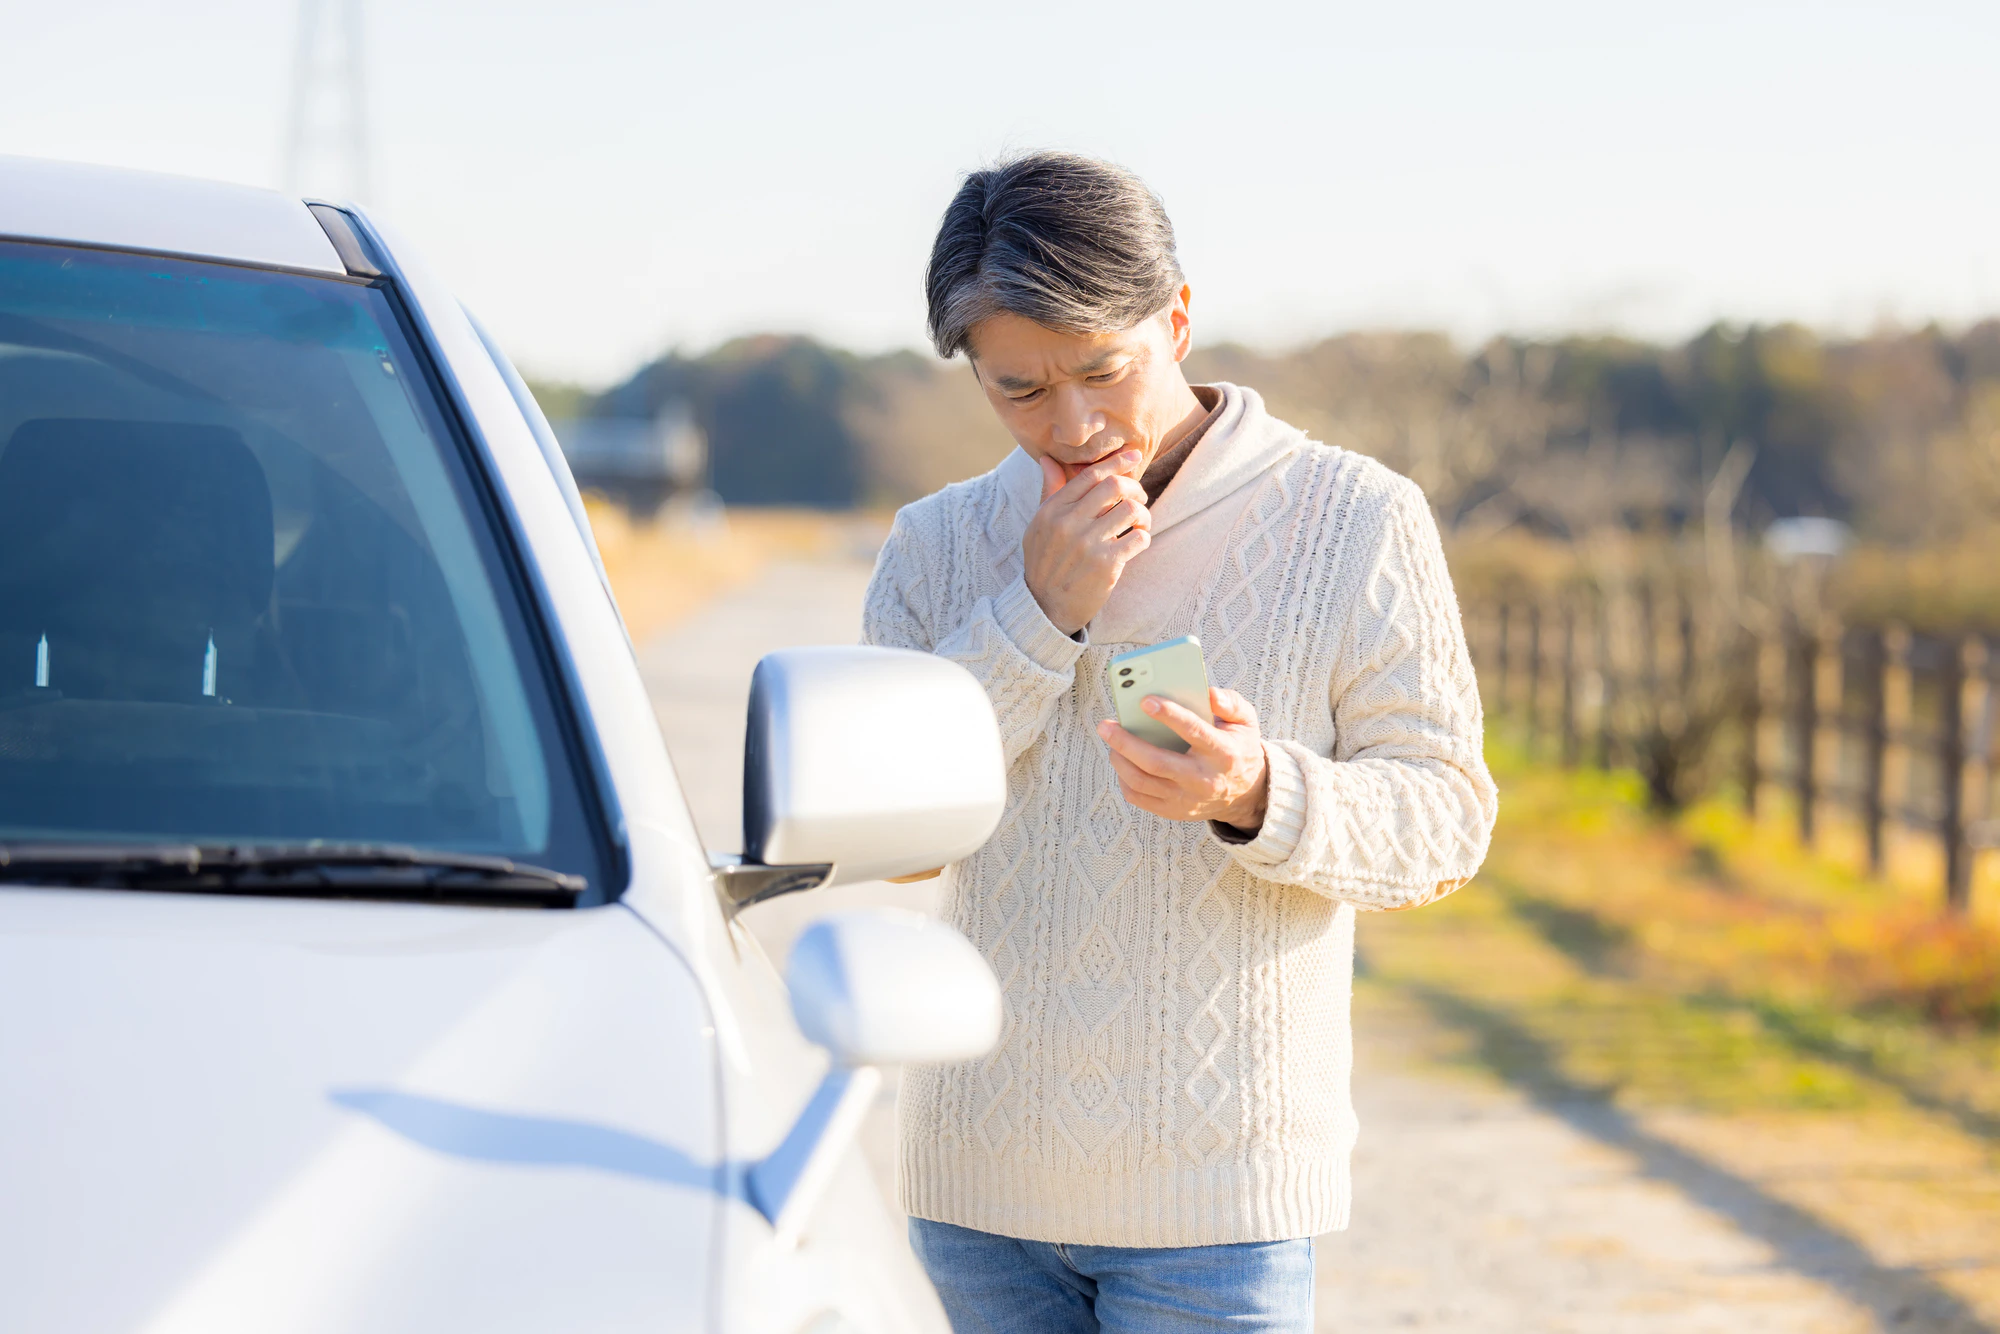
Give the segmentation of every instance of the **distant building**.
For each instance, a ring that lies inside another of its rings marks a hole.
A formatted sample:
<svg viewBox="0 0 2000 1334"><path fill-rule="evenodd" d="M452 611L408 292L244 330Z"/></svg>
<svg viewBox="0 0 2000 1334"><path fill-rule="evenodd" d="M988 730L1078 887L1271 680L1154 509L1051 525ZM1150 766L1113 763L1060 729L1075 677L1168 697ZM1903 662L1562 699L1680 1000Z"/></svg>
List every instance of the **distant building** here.
<svg viewBox="0 0 2000 1334"><path fill-rule="evenodd" d="M1789 562L1803 558L1834 559L1843 554L1851 543L1852 533L1848 525L1837 520L1820 517L1797 517L1774 520L1766 529L1764 536L1765 545L1779 560Z"/></svg>
<svg viewBox="0 0 2000 1334"><path fill-rule="evenodd" d="M708 443L685 400L672 400L650 419L607 417L558 419L551 423L580 489L602 494L640 513L652 513L670 496L704 489L708 467Z"/></svg>

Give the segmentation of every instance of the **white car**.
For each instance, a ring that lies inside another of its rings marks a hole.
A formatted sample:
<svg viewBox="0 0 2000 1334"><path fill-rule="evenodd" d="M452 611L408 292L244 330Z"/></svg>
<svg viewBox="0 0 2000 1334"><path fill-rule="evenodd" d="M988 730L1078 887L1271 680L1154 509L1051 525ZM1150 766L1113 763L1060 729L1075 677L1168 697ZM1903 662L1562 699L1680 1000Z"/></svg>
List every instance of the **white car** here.
<svg viewBox="0 0 2000 1334"><path fill-rule="evenodd" d="M937 658L861 648L788 651L758 666L748 723L744 858L708 858L689 816L563 459L521 379L390 230L361 212L242 187L0 157L0 1328L31 1334L107 1331L906 1331L938 1317L908 1294L914 1265L852 1144L881 1063L965 1059L990 1047L1001 1023L997 985L967 941L914 915L849 913L811 927L791 957L789 993L733 916L747 901L823 883L913 873L963 856L989 836L1005 794L991 705L969 675Z"/></svg>

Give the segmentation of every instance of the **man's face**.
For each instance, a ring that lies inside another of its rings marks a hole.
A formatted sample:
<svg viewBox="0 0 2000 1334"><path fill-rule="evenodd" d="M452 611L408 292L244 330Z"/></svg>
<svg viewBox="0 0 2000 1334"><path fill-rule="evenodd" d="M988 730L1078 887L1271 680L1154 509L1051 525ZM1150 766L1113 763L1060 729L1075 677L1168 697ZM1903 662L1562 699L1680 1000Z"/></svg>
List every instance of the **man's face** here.
<svg viewBox="0 0 2000 1334"><path fill-rule="evenodd" d="M1053 331L1016 314L1000 313L978 323L971 332L969 356L990 403L1018 444L1033 457L1054 459L1069 478L1098 460L1128 448L1140 448L1148 464L1158 452L1163 439L1187 414L1186 388L1178 365L1189 350L1188 288L1184 287L1169 310L1121 333L1071 334Z"/></svg>

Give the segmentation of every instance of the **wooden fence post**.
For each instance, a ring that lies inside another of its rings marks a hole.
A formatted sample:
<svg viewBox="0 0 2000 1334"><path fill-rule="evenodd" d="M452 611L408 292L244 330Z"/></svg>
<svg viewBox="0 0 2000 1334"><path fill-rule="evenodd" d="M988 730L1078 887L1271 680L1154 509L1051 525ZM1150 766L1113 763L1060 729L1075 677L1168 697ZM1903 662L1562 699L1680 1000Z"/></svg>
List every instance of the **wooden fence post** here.
<svg viewBox="0 0 2000 1334"><path fill-rule="evenodd" d="M1649 578L1641 578L1637 596L1639 662L1642 687L1648 700L1656 706L1660 696L1658 617L1654 586Z"/></svg>
<svg viewBox="0 0 2000 1334"><path fill-rule="evenodd" d="M1816 770L1815 744L1817 739L1816 694L1818 640L1794 619L1788 626L1790 645L1788 678L1793 766L1791 776L1795 799L1798 835L1802 843L1811 848L1815 838Z"/></svg>
<svg viewBox="0 0 2000 1334"><path fill-rule="evenodd" d="M1982 637L1968 636L1950 646L1940 687L1941 715L1940 758L1944 797L1940 834L1945 841L1947 911L1962 915L1969 909L1972 874L1976 853L1973 827L1984 824L1988 799L1988 754L1991 748L1987 651Z"/></svg>
<svg viewBox="0 0 2000 1334"><path fill-rule="evenodd" d="M1612 762L1614 715L1617 703L1618 681L1617 663L1612 651L1613 633L1610 623L1611 616L1610 595L1600 587L1594 599L1595 638L1594 661L1598 679L1597 712L1595 720L1595 767L1601 771L1609 771Z"/></svg>
<svg viewBox="0 0 2000 1334"><path fill-rule="evenodd" d="M1574 769L1578 759L1579 743L1576 709L1577 658L1576 653L1576 611L1573 597L1565 595L1561 604L1561 636L1560 753L1562 766Z"/></svg>
<svg viewBox="0 0 2000 1334"><path fill-rule="evenodd" d="M1885 629L1883 637L1883 741L1882 782L1885 825L1884 857L1887 864L1891 838L1909 826L1911 815L1911 775L1910 752L1913 700L1913 679L1911 669L1911 635L1905 627L1893 624Z"/></svg>
<svg viewBox="0 0 2000 1334"><path fill-rule="evenodd" d="M1813 693L1815 738L1813 752L1815 767L1813 793L1816 802L1824 808L1840 802L1845 795L1842 774L1846 725L1844 690L1845 659L1843 630L1829 618L1822 618L1817 627L1813 669L1810 684Z"/></svg>
<svg viewBox="0 0 2000 1334"><path fill-rule="evenodd" d="M1966 641L1950 640L1945 643L1939 674L1939 730L1938 753L1942 798L1938 833L1943 845L1945 869L1945 899L1947 912L1963 913L1969 893L1969 860L1965 834L1965 801L1966 735L1964 705L1968 683Z"/></svg>
<svg viewBox="0 0 2000 1334"><path fill-rule="evenodd" d="M1758 814L1760 789L1764 776L1761 762L1767 647L1762 636L1746 633L1739 649L1740 660L1737 670L1741 673L1739 726L1740 730L1739 779L1745 816L1754 822Z"/></svg>
<svg viewBox="0 0 2000 1334"><path fill-rule="evenodd" d="M1988 645L1982 636L1975 635L1968 641L1965 671L1967 685L1962 713L1968 725L1967 760L1965 773L1963 806L1965 817L1966 846L1962 908L1967 910L1980 850L1993 845L1990 810L1994 744L1996 695L1992 679L1992 662Z"/></svg>
<svg viewBox="0 0 2000 1334"><path fill-rule="evenodd" d="M1682 585L1677 591L1677 631L1680 647L1679 678L1680 697L1684 708L1693 709L1699 650L1699 629L1692 600L1686 587Z"/></svg>
<svg viewBox="0 0 2000 1334"><path fill-rule="evenodd" d="M1871 875L1881 876L1885 865L1884 832L1886 805L1884 796L1887 738L1885 706L1887 665L1886 633L1880 629L1868 631L1863 641L1863 680L1864 714L1861 724L1863 759L1861 814L1865 830L1867 860Z"/></svg>
<svg viewBox="0 0 2000 1334"><path fill-rule="evenodd" d="M1972 688L1963 710L1972 733L1966 744L1966 892L1972 892L1972 880L1980 862L1980 850L1994 846L1994 819L1992 815L1992 781L1994 777L1994 729L2000 720L1993 713L2000 705L2000 690L1994 690L1992 650L1983 636L1973 636L1975 662L1966 663L1966 677Z"/></svg>
<svg viewBox="0 0 2000 1334"><path fill-rule="evenodd" d="M1493 602L1482 599L1476 606L1474 616L1467 624L1468 650L1473 660L1482 695L1490 709L1498 711L1498 700L1494 693L1496 660L1494 639L1495 608Z"/></svg>
<svg viewBox="0 0 2000 1334"><path fill-rule="evenodd" d="M1526 659L1526 690L1524 717L1528 751L1532 754L1539 752L1541 715L1540 698L1542 691L1543 665L1542 636L1542 605L1538 598L1529 602L1527 609L1528 641Z"/></svg>
<svg viewBox="0 0 2000 1334"><path fill-rule="evenodd" d="M1510 661L1509 645L1510 605L1503 597L1496 607L1497 622L1495 634L1496 662L1496 689L1497 711L1503 714L1507 713L1510 703L1509 691Z"/></svg>

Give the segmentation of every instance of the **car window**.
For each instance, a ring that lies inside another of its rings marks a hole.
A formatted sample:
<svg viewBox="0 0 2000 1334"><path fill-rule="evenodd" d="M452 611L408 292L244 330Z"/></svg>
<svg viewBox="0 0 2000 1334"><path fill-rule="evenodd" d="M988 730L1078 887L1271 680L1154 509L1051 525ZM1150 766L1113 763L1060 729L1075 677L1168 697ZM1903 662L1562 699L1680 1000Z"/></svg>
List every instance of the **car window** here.
<svg viewBox="0 0 2000 1334"><path fill-rule="evenodd" d="M0 839L170 839L200 843L386 842L501 856L586 876L601 899L604 859L520 595L456 440L384 288L328 278L44 245L0 243Z"/></svg>

